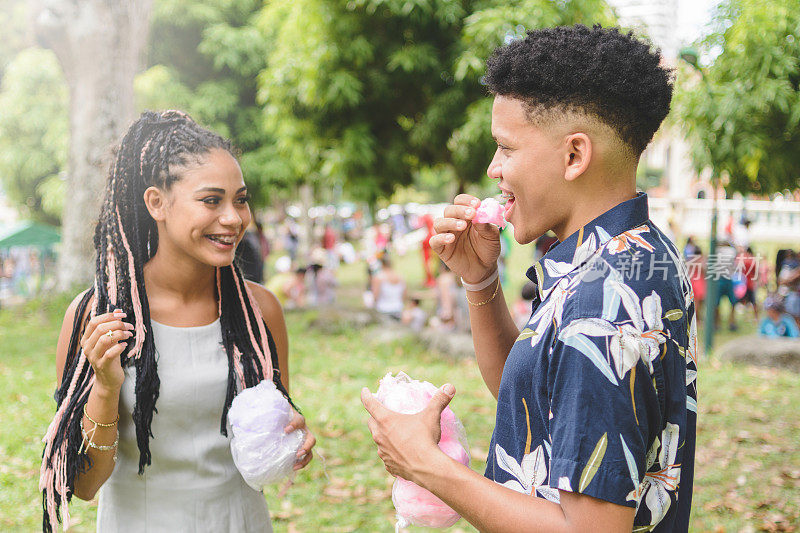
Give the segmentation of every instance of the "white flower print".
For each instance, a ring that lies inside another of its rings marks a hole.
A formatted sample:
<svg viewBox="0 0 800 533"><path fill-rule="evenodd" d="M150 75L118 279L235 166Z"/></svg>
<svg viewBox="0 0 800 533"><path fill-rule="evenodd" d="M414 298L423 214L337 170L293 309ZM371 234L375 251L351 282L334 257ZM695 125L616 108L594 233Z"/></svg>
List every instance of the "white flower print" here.
<svg viewBox="0 0 800 533"><path fill-rule="evenodd" d="M671 494L676 492L680 479L680 465L674 464L679 443L679 428L677 424L667 423L662 435L662 444L658 459L660 470L653 472L647 472L639 490L651 514L651 524L658 524L666 514L671 504Z"/></svg>
<svg viewBox="0 0 800 533"><path fill-rule="evenodd" d="M633 323L615 324L603 318L588 318L574 320L562 329L559 338L563 340L579 335L599 337L609 337L609 352L617 375L621 380L643 357L648 364L652 373L652 361L660 355L660 345L666 341L666 336L663 330L661 299L655 291L645 298L640 307L637 296L631 289L617 281L611 280L612 285L619 291L621 300ZM585 346L579 350L592 359L596 366L606 373L596 361L597 357L592 357Z"/></svg>
<svg viewBox="0 0 800 533"><path fill-rule="evenodd" d="M544 497L550 501L559 502L558 492L545 484L548 474L548 466L546 462L544 449L541 445L531 452L523 456L520 464L504 450L501 445L495 444L495 460L499 467L515 478L507 481L502 485L521 493Z"/></svg>

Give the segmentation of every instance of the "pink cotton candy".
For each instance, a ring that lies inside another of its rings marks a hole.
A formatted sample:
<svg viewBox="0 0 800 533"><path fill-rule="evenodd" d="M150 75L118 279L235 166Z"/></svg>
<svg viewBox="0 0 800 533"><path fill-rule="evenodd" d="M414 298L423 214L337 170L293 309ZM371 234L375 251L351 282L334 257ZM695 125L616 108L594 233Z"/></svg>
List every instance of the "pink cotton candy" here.
<svg viewBox="0 0 800 533"><path fill-rule="evenodd" d="M483 200L477 210L473 222L482 223L491 223L496 225L500 228L504 228L506 224L506 221L504 217L504 206L494 199L490 197Z"/></svg>
<svg viewBox="0 0 800 533"><path fill-rule="evenodd" d="M393 484L392 499L397 512L396 530L413 525L436 528L451 527L461 516L430 492L409 481L398 477ZM388 409L405 414L413 414L423 410L438 389L430 383L413 380L401 371L395 376L388 374L381 380L375 397ZM452 410L448 406L441 414L441 436L439 447L445 454L465 465L469 462L464 428Z"/></svg>

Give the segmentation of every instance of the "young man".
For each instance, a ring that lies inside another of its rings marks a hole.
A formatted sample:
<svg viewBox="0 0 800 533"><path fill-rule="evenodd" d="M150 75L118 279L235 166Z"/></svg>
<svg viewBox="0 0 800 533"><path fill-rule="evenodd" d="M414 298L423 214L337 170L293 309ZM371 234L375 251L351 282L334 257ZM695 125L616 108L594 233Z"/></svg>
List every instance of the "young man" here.
<svg viewBox="0 0 800 533"><path fill-rule="evenodd" d="M525 245L551 229L560 240L527 273L538 289L531 318L521 334L514 325L497 278L498 230L492 225L471 222L480 200L461 194L436 222L432 247L455 273L462 275L467 291L476 357L485 382L498 401L496 420L484 477L444 455L437 447L440 414L456 391L446 384L422 413L406 416L387 411L365 388L361 397L371 417L368 423L387 470L429 489L481 531L501 532L574 531L687 531L692 490L696 412L695 322L691 288L676 248L649 219L646 195L635 192L637 160L669 110L672 89L669 71L661 67L659 54L632 37L613 30L578 26L531 31L526 38L498 48L488 62L487 84L494 95L491 129L498 147L488 171L506 197L505 218L513 224L515 240Z"/></svg>

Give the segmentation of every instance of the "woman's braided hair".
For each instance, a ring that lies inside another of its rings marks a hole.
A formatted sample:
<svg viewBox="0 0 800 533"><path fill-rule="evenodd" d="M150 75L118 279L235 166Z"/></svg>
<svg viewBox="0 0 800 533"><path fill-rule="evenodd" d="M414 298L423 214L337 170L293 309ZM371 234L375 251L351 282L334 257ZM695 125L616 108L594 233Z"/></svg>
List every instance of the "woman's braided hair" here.
<svg viewBox="0 0 800 533"><path fill-rule="evenodd" d="M65 517L69 521L68 504L73 494L76 475L91 466L89 457L81 450L83 409L94 381L94 373L80 346L80 339L86 326L86 310L94 296L90 317L120 308L134 327L134 335L121 355L121 365L136 367L135 403L132 415L139 451L139 475L151 461L149 442L160 384L143 273L143 265L155 255L158 245L157 225L144 204L143 193L151 185L167 190L180 178L178 170L190 164L199 164L210 150L223 149L235 156L230 143L218 135L201 127L187 115L177 110L162 113L144 112L123 137L110 172L94 240L97 255L94 285L81 298L76 312L61 384L56 393L57 412L47 431L40 477L40 488L43 492L43 530L50 532L61 519L59 510L63 504ZM220 424L221 434L226 435L227 413L237 390L250 387L269 377L290 401L288 394L280 382L276 347L258 306L238 268L233 265L216 269L216 291L223 342L228 358L228 386Z"/></svg>

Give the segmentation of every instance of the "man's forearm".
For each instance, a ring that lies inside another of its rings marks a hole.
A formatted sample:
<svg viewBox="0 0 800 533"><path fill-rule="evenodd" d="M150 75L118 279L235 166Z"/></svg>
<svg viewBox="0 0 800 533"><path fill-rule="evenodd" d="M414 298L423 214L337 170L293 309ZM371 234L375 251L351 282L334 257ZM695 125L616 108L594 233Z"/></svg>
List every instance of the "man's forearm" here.
<svg viewBox="0 0 800 533"><path fill-rule="evenodd" d="M494 396L497 397L501 378L507 356L520 332L513 321L504 297L502 287L492 284L481 291L467 291L467 299L474 304L469 305L470 321L474 347L479 368L485 383ZM497 286L497 293L493 300L483 305L477 306L473 305L487 300L492 297Z"/></svg>
<svg viewBox="0 0 800 533"><path fill-rule="evenodd" d="M480 531L485 533L554 532L570 531L570 527L560 505L537 497L520 493L496 483L443 454L439 454L416 476L415 482L436 495Z"/></svg>

